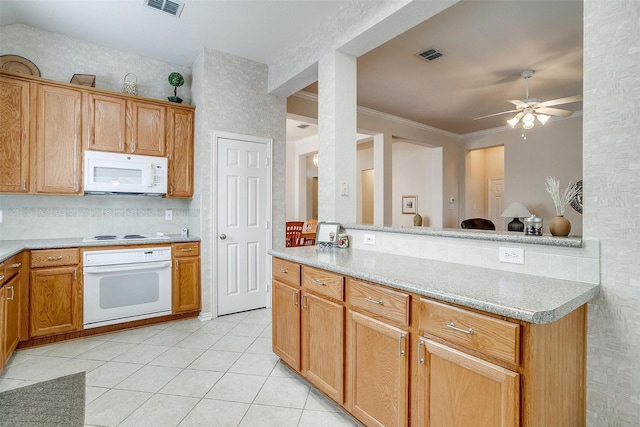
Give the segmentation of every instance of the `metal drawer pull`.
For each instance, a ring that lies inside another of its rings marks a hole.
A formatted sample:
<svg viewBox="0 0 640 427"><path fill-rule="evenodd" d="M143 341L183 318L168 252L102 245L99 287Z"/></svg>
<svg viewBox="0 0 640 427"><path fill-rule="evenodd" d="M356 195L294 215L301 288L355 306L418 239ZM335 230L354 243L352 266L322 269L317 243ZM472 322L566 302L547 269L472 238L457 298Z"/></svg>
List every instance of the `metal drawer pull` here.
<svg viewBox="0 0 640 427"><path fill-rule="evenodd" d="M417 358L418 364L423 364L425 363L425 359L421 357L421 347L425 345L424 341L420 340L419 340L417 348Z"/></svg>
<svg viewBox="0 0 640 427"><path fill-rule="evenodd" d="M194 251L193 250L193 248L182 248L181 251L186 252Z"/></svg>
<svg viewBox="0 0 640 427"><path fill-rule="evenodd" d="M319 285L322 286L327 286L327 284L323 282L322 281L317 279L313 279L313 284Z"/></svg>
<svg viewBox="0 0 640 427"><path fill-rule="evenodd" d="M472 328L468 328L467 330L462 329L455 326L454 322L451 322L446 326L456 331L464 333L470 335L472 335L474 332Z"/></svg>
<svg viewBox="0 0 640 427"><path fill-rule="evenodd" d="M304 294L302 296L302 310L306 310L307 309L306 300L307 296L308 295Z"/></svg>
<svg viewBox="0 0 640 427"><path fill-rule="evenodd" d="M405 353L404 349L402 347L402 342L405 338L406 336L407 335L403 333L398 339L398 352L400 356L403 356Z"/></svg>
<svg viewBox="0 0 640 427"><path fill-rule="evenodd" d="M287 274L288 274L288 270L283 268L281 268L278 270L280 273Z"/></svg>
<svg viewBox="0 0 640 427"><path fill-rule="evenodd" d="M13 264L12 264L8 267L11 268L19 268L21 267L21 263L15 263Z"/></svg>
<svg viewBox="0 0 640 427"><path fill-rule="evenodd" d="M298 306L298 291L296 291L292 294L293 300L293 306Z"/></svg>
<svg viewBox="0 0 640 427"><path fill-rule="evenodd" d="M0 281L3 280L4 280L5 276L6 275L0 275Z"/></svg>
<svg viewBox="0 0 640 427"><path fill-rule="evenodd" d="M375 300L372 298L368 296L365 299L367 302L379 305L383 305L383 300Z"/></svg>
<svg viewBox="0 0 640 427"><path fill-rule="evenodd" d="M63 256L49 256L46 258L50 261L54 261L61 260L63 259Z"/></svg>

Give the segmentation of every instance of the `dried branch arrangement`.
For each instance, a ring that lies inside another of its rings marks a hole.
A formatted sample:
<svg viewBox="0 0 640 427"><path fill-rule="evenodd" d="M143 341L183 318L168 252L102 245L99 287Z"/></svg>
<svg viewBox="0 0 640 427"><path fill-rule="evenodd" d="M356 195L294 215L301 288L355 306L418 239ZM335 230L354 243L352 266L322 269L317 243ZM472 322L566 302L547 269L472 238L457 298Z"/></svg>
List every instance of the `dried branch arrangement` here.
<svg viewBox="0 0 640 427"><path fill-rule="evenodd" d="M573 186L571 180L567 187L560 193L560 182L554 177L546 177L546 190L551 197L555 206L557 216L558 215L563 215L567 207L578 194L579 190L578 186Z"/></svg>

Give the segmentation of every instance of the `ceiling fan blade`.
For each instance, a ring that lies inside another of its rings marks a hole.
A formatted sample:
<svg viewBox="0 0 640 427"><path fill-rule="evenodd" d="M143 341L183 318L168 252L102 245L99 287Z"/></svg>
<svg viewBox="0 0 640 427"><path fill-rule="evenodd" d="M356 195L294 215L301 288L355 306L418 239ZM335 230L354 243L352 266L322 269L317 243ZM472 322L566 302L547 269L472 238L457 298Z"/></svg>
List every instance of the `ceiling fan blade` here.
<svg viewBox="0 0 640 427"><path fill-rule="evenodd" d="M546 107L558 105L571 103L575 102L579 102L583 100L583 96L581 95L577 95L575 96L574 96L562 98L551 100L539 103L540 108L541 107Z"/></svg>
<svg viewBox="0 0 640 427"><path fill-rule="evenodd" d="M572 115L573 113L572 111L561 109L555 108L541 107L543 108L538 108L535 110L537 114L538 113L554 116L568 117Z"/></svg>
<svg viewBox="0 0 640 427"><path fill-rule="evenodd" d="M473 119L475 120L487 118L504 114L516 112L521 111L517 109L516 110L512 110L506 111L501 112L488 115L475 118Z"/></svg>
<svg viewBox="0 0 640 427"><path fill-rule="evenodd" d="M509 100L507 101L513 104L517 107L520 108L525 108L529 107L529 104L520 100Z"/></svg>

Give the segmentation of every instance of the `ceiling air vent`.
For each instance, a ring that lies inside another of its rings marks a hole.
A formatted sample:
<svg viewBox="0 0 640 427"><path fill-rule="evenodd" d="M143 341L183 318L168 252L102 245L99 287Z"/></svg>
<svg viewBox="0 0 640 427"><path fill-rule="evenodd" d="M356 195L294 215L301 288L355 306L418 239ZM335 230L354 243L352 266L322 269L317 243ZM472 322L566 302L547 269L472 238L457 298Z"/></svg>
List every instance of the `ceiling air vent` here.
<svg viewBox="0 0 640 427"><path fill-rule="evenodd" d="M445 55L444 54L444 53L435 48L430 48L422 52L416 54L416 57L417 56L427 61L432 61Z"/></svg>
<svg viewBox="0 0 640 427"><path fill-rule="evenodd" d="M304 129L310 126L311 125L305 124L299 124L298 126L297 124L297 128Z"/></svg>
<svg viewBox="0 0 640 427"><path fill-rule="evenodd" d="M172 15L179 18L181 14L184 7L184 3L179 1L173 0L144 0L146 5L152 8Z"/></svg>

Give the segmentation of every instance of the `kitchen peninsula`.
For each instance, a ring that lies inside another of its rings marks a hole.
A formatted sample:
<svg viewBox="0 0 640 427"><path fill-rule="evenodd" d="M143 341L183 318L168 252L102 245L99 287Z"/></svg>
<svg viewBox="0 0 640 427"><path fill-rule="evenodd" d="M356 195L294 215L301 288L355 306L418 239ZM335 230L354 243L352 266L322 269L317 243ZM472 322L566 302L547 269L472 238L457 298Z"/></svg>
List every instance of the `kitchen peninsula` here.
<svg viewBox="0 0 640 427"><path fill-rule="evenodd" d="M524 274L351 248L322 250L311 246L270 251L273 258L273 349L281 359L366 425L500 425L504 426L585 425L585 400L586 304L598 294L600 285Z"/></svg>

